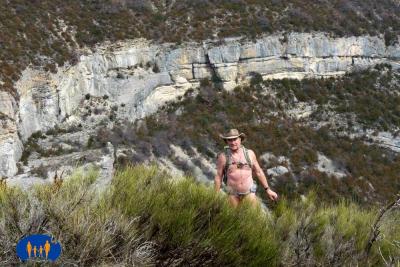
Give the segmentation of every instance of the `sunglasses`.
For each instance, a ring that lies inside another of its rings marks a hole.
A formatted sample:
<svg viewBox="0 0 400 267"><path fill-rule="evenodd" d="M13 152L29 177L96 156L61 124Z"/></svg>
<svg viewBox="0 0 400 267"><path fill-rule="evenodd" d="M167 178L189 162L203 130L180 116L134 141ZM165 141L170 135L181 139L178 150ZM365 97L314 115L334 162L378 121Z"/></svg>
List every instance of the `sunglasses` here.
<svg viewBox="0 0 400 267"><path fill-rule="evenodd" d="M232 142L237 140L238 138L239 137L236 138L226 139L227 142Z"/></svg>

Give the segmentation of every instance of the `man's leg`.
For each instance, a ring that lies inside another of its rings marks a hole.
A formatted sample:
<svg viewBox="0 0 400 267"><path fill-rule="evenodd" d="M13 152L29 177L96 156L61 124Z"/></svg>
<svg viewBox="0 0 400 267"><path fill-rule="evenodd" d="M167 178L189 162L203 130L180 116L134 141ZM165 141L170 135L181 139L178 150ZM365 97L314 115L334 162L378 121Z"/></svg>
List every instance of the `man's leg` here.
<svg viewBox="0 0 400 267"><path fill-rule="evenodd" d="M228 198L229 202L233 207L237 207L239 204L240 200L238 196L234 195L229 195Z"/></svg>
<svg viewBox="0 0 400 267"><path fill-rule="evenodd" d="M253 207L257 207L259 204L259 202L257 198L255 193L250 193L244 197L243 200L249 201L252 205Z"/></svg>

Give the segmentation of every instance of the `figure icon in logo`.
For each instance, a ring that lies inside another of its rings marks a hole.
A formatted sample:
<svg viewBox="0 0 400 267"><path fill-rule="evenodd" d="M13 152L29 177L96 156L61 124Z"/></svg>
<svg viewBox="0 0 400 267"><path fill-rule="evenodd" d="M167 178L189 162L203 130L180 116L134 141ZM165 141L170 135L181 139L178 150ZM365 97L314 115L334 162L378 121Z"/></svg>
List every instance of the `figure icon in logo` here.
<svg viewBox="0 0 400 267"><path fill-rule="evenodd" d="M27 249L28 257L30 258L31 257L32 247L31 243L28 241L26 248Z"/></svg>
<svg viewBox="0 0 400 267"><path fill-rule="evenodd" d="M46 240L46 242L44 246L45 254L46 254L46 258L47 260L48 256L51 246L48 240Z"/></svg>
<svg viewBox="0 0 400 267"><path fill-rule="evenodd" d="M39 250L40 257L43 257L43 247L41 246L40 245Z"/></svg>
<svg viewBox="0 0 400 267"><path fill-rule="evenodd" d="M37 248L35 245L33 249L34 255L35 259L37 256Z"/></svg>

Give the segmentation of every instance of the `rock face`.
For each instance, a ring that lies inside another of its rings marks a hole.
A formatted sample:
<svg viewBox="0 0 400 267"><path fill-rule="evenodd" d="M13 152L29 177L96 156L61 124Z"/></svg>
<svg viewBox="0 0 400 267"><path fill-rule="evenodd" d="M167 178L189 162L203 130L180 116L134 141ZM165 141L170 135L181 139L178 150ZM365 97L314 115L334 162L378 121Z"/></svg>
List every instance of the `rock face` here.
<svg viewBox="0 0 400 267"><path fill-rule="evenodd" d="M0 133L0 176L13 177L18 171L16 164L21 157L23 149L21 139L24 143L34 132L50 130L62 122L80 124L84 123L82 116L82 106L85 100L94 97L107 99L115 111L116 118L127 118L133 121L157 110L159 106L182 95L190 88L197 85L202 78L217 79L222 81L227 89L232 88L247 78L251 72L258 72L265 78L297 78L339 75L353 69L368 67L378 63L389 63L395 68L400 68L400 46L386 47L383 39L369 36L342 38L332 38L322 33L294 33L287 35L278 35L266 36L254 42L240 39L228 39L220 43L215 42L191 43L181 45L167 44L158 45L144 40L129 41L122 43L104 45L81 57L79 63L73 66L60 68L56 74L30 69L25 70L21 79L15 84L20 98L18 103L8 94L1 92L0 110L2 129Z"/></svg>
<svg viewBox="0 0 400 267"><path fill-rule="evenodd" d="M3 176L8 177L13 175L17 173L17 164L22 154L23 147L22 143L19 138L18 134L17 125L17 105L13 97L9 94L5 92L0 92L0 125L1 123L0 132L0 177Z"/></svg>

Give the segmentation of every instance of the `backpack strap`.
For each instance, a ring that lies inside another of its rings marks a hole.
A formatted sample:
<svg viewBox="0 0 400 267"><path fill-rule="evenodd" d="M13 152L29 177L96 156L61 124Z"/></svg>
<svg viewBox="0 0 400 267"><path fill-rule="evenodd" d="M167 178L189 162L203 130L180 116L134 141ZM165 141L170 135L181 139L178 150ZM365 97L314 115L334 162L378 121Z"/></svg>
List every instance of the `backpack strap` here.
<svg viewBox="0 0 400 267"><path fill-rule="evenodd" d="M225 183L226 185L228 177L227 174L229 166L232 164L232 156L231 151L229 147L230 146L225 146L224 149L224 153L226 160L225 167L224 165L223 179L223 183Z"/></svg>
<svg viewBox="0 0 400 267"><path fill-rule="evenodd" d="M252 168L252 164L248 151L248 149L243 146L241 146L243 150L245 158L247 163L250 167L251 168Z"/></svg>

